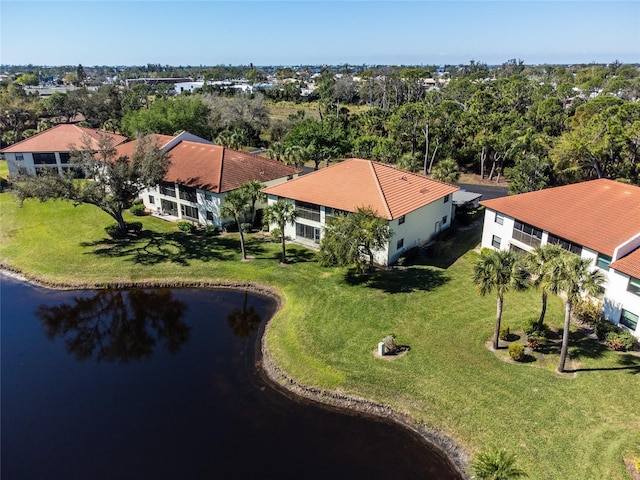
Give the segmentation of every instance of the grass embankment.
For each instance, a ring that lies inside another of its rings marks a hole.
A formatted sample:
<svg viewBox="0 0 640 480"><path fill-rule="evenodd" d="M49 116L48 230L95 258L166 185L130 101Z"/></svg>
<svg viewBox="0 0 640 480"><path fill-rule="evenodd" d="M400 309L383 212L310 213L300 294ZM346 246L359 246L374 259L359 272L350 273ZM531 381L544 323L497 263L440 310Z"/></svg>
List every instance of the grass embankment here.
<svg viewBox="0 0 640 480"><path fill-rule="evenodd" d="M640 358L592 347L574 346L571 350L578 373L561 377L555 374L557 355L551 354L548 363L512 364L501 361L484 346L491 336L495 312L495 298L477 296L470 279L477 254L470 250L447 268L424 265L382 273L363 283L346 279L344 270L320 268L309 250L294 246L288 248L292 264L279 266L279 245L248 238L250 262L240 262L237 236L202 238L185 235L173 225L151 217L142 218L146 232L139 239L115 242L106 239L103 228L113 221L93 206L74 207L64 202L26 202L20 210L9 192L0 194L0 261L49 282L84 283L107 283L151 280L172 281L253 281L274 286L284 298L284 306L272 323L267 341L272 355L286 371L303 383L333 389L386 403L448 434L471 452L496 445L518 454L518 465L527 471L532 479L627 479L622 457L640 445L640 412L637 403L640 386ZM515 330L522 329L526 319L536 315L539 305L538 293L507 294L503 321ZM380 340L393 331L399 343L412 347L406 355L391 361L374 358L373 351ZM562 324L562 303L556 298L550 300L548 319L556 328ZM462 234L468 246L479 240L475 230Z"/></svg>

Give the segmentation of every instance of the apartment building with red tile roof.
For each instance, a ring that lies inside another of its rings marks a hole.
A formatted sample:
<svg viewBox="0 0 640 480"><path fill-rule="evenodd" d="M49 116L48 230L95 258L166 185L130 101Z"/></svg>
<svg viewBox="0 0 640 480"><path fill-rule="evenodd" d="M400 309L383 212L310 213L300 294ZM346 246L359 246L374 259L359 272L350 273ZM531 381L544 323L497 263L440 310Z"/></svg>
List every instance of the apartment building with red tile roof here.
<svg viewBox="0 0 640 480"><path fill-rule="evenodd" d="M383 265L394 263L403 252L415 246L420 246L431 240L434 235L450 226L453 214L451 197L458 187L399 169L389 165L363 159L352 158L305 175L289 182L265 189L271 204L281 197L295 202L298 215L295 226L288 225L284 233L298 243L313 246L319 244L326 219L336 212L354 212L360 207L369 207L379 216L386 219L394 233L386 249L376 254L376 263Z"/></svg>
<svg viewBox="0 0 640 480"><path fill-rule="evenodd" d="M99 138L103 137L108 139L114 147L126 141L126 137L106 131L83 127L73 124L60 124L26 139L4 148L0 152L6 158L9 170L9 177L22 173L30 175L36 175L47 169L56 168L60 174L64 169L75 168L69 155L73 149L83 149L86 145L98 151Z"/></svg>
<svg viewBox="0 0 640 480"><path fill-rule="evenodd" d="M607 278L604 295L603 312L610 321L621 324L640 338L640 187L606 179L600 179L479 202L486 208L482 240L482 247L528 251L539 245L553 243L594 262L592 267L601 269Z"/></svg>

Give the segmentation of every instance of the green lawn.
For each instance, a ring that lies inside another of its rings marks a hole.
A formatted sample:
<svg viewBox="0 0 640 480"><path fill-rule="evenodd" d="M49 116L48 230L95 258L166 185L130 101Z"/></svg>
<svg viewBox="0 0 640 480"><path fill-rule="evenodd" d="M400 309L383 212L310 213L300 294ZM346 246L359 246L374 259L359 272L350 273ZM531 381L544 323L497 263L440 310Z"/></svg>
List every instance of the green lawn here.
<svg viewBox="0 0 640 480"><path fill-rule="evenodd" d="M285 266L278 265L279 245L250 236L248 246L252 261L240 262L238 236L230 235L208 238L190 236L178 231L174 224L143 216L145 232L137 239L114 242L105 238L104 227L113 221L105 214L91 206L72 207L69 203L28 201L19 209L10 193L0 193L0 261L50 282L81 283L107 283L151 280L174 281L250 281L274 286L284 300L284 306L273 321L266 341L274 357L286 371L303 383L346 392L384 402L453 437L471 453L489 446L504 447L518 455L518 464L534 479L628 479L622 460L623 455L640 455L640 357L605 350L584 338L570 348L577 374L557 376L557 353L549 354L548 361L514 365L500 360L484 346L492 334L496 298L477 296L470 279L477 254L470 250L454 262L437 262L446 268L424 265L381 273L364 282L345 276L345 270L319 268L311 251L293 245L287 249L293 262ZM522 329L527 318L536 317L540 297L534 292L507 294L503 321L516 331ZM399 343L411 346L409 353L392 361L377 359L371 354L379 341L393 331ZM563 310L560 300L551 299L547 316L552 326L561 327ZM472 246L478 241L477 230L462 231L460 245ZM446 248L451 252L455 245L452 241Z"/></svg>

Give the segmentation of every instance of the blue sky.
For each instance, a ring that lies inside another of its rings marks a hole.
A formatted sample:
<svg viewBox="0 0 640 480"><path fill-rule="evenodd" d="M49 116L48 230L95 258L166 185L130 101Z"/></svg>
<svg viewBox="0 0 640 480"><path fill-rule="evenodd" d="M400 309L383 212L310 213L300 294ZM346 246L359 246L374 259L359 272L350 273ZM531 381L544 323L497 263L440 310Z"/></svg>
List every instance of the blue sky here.
<svg viewBox="0 0 640 480"><path fill-rule="evenodd" d="M327 1L244 1L186 0L122 1L0 0L0 64L72 65L140 65L150 63L185 65L255 64L261 65L336 64L466 64L472 59L490 64L499 64L511 58L523 59L527 63L583 63L620 61L624 63L640 63L640 1L484 1Z"/></svg>

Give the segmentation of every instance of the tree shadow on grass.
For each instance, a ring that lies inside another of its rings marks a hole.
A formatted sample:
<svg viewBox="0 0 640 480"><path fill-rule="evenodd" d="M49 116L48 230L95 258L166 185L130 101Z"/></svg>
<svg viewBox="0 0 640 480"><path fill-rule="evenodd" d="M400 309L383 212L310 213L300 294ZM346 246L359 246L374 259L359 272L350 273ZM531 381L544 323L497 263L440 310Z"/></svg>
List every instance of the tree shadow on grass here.
<svg viewBox="0 0 640 480"><path fill-rule="evenodd" d="M236 251L240 251L239 239L225 236L215 237L196 236L182 232L175 232L163 234L144 230L137 235L119 239L106 238L93 242L84 242L81 246L93 248L87 254L113 258L126 258L133 263L143 265L153 265L167 262L188 265L190 260L211 261L234 260ZM249 241L247 245L247 252L255 255L264 252L264 247Z"/></svg>
<svg viewBox="0 0 640 480"><path fill-rule="evenodd" d="M301 263L315 261L316 259L316 252L307 248L295 246L295 245L287 246L286 249L287 263ZM279 250L274 258L280 259L281 255Z"/></svg>
<svg viewBox="0 0 640 480"><path fill-rule="evenodd" d="M443 271L428 268L408 267L409 268L386 270L382 270L366 275L358 275L354 270L350 270L345 277L345 281L351 285L363 285L372 288L379 289L387 293L408 293L416 291L430 291L447 283L450 279Z"/></svg>
<svg viewBox="0 0 640 480"><path fill-rule="evenodd" d="M628 370L630 374L635 375L640 374L640 357L630 354L622 354L617 362L621 366L609 367L583 368L578 368L574 370L569 370L566 372L578 372L601 371L605 371Z"/></svg>

